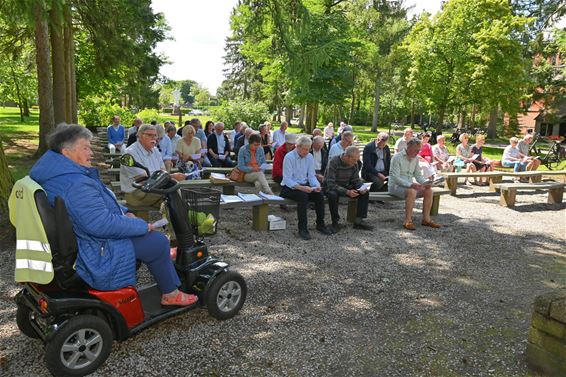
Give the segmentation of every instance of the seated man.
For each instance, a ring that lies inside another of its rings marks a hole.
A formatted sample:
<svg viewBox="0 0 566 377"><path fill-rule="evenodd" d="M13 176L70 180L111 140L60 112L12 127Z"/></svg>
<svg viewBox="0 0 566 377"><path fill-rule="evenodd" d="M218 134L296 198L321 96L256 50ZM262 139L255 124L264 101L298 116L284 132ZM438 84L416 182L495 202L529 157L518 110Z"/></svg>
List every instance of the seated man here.
<svg viewBox="0 0 566 377"><path fill-rule="evenodd" d="M230 133L230 145L233 151L234 149L235 151L236 140L238 137L240 133L241 126L241 122L237 121L236 121L233 127L233 129Z"/></svg>
<svg viewBox="0 0 566 377"><path fill-rule="evenodd" d="M363 154L362 178L367 181L373 183L370 191L377 191L384 190L386 185L386 180L389 175L390 164L391 160L391 153L387 143L389 137L387 133L381 131L377 136L376 140L369 143L364 147Z"/></svg>
<svg viewBox="0 0 566 377"><path fill-rule="evenodd" d="M320 183L323 184L324 176L328 162L328 153L324 147L325 144L323 136L318 135L313 138L312 150L309 152L313 155L315 164L315 170L316 176Z"/></svg>
<svg viewBox="0 0 566 377"><path fill-rule="evenodd" d="M120 117L116 115L112 119L112 124L107 127L107 131L108 145L109 152L113 154L117 152L120 152L125 138L125 130L124 126L120 122Z"/></svg>
<svg viewBox="0 0 566 377"><path fill-rule="evenodd" d="M412 128L406 128L404 131L403 137L398 139L396 143L395 142L394 150L396 154L400 152L405 149L408 141L409 140L413 138L413 132Z"/></svg>
<svg viewBox="0 0 566 377"><path fill-rule="evenodd" d="M137 162L149 169L149 175L158 170L165 170L165 166L161 154L156 146L157 142L157 133L156 126L144 124L138 129L138 141L126 148L125 153L131 154ZM162 201L162 196L157 194L147 193L133 187L132 183L147 176L146 172L142 169L134 167L127 167L122 165L120 168L120 183L121 189L125 194L125 198L128 205L133 206L151 206L159 208ZM187 177L182 173L170 174L175 179L179 181L183 180Z"/></svg>
<svg viewBox="0 0 566 377"><path fill-rule="evenodd" d="M329 235L333 233L324 225L324 200L320 184L316 178L315 173L313 156L309 152L312 143L309 137L303 136L298 139L296 148L285 156L283 164L283 179L281 183L282 186L280 195L285 198L295 200L297 204L298 223L299 237L305 240L311 239L307 226L307 217L308 201L314 201L316 210L316 228L321 234Z"/></svg>
<svg viewBox="0 0 566 377"><path fill-rule="evenodd" d="M275 182L281 184L283 177L283 164L286 154L293 150L295 146L297 139L297 135L289 133L285 135L285 143L276 150L274 157L272 169L272 177Z"/></svg>
<svg viewBox="0 0 566 377"><path fill-rule="evenodd" d="M325 188L332 220L332 227L329 229L334 233L338 232L339 228L339 220L338 205L340 196L346 196L350 198L357 198L357 215L353 225L354 229L373 230L372 226L363 223L362 219L367 217L367 213L369 200L369 190L360 190L363 185L359 175L358 163L360 155L358 148L354 146L349 146L343 154L330 160L325 175Z"/></svg>
<svg viewBox="0 0 566 377"><path fill-rule="evenodd" d="M329 146L330 150L333 146L341 141L342 135L345 132L349 131L353 133L353 127L349 125L347 125L343 122L341 122L337 132L337 136L332 139L329 144Z"/></svg>
<svg viewBox="0 0 566 377"><path fill-rule="evenodd" d="M208 155L212 166L217 167L231 167L234 165L230 157L230 146L228 138L224 133L224 123L220 122L215 124L214 129L214 133L209 135L207 141Z"/></svg>
<svg viewBox="0 0 566 377"><path fill-rule="evenodd" d="M288 127L288 123L286 121L282 121L279 129L273 132L272 139L271 137L272 142L272 146L274 150L276 150L285 143L285 137L288 133L286 131Z"/></svg>
<svg viewBox="0 0 566 377"><path fill-rule="evenodd" d="M172 124L170 124L166 129L166 133L171 143L172 157L172 162L173 166L175 166L178 160L178 155L176 151L177 146L178 142L183 138L176 134L176 127Z"/></svg>
<svg viewBox="0 0 566 377"><path fill-rule="evenodd" d="M344 131L341 135L340 141L334 144L330 149L328 156L329 162L333 158L340 155L344 153L345 149L353 144L354 136L352 131Z"/></svg>
<svg viewBox="0 0 566 377"><path fill-rule="evenodd" d="M529 146L533 139L533 134L526 134L523 139L519 141L518 146L519 152L527 158L527 162L526 171L532 171L537 170L541 163L541 160L535 157L529 156Z"/></svg>
<svg viewBox="0 0 566 377"><path fill-rule="evenodd" d="M247 128L247 126L244 131L242 136L237 139L236 144L234 151L238 157L241 148L249 143L249 138L254 132L255 131L251 128Z"/></svg>
<svg viewBox="0 0 566 377"><path fill-rule="evenodd" d="M406 148L395 154L391 160L390 174L389 179L388 190L390 194L400 198L405 199L405 220L403 226L407 230L416 230L412 220L412 214L416 198L424 197L423 208L423 216L422 225L437 228L442 227L433 222L430 217L433 195L431 183L427 181L422 175L419 165L419 160L417 156L421 147L421 141L415 137L407 141ZM413 177L417 181L413 183Z"/></svg>
<svg viewBox="0 0 566 377"><path fill-rule="evenodd" d="M172 148L171 141L167 135L166 136L165 128L170 126L170 122L165 122L165 127L160 125L156 125L156 129L158 136L157 146L161 154L164 164L166 172L171 172L172 166L172 156L173 152Z"/></svg>
<svg viewBox="0 0 566 377"><path fill-rule="evenodd" d="M126 147L128 147L137 141L137 133L139 129L139 128L142 124L142 120L140 118L136 118L133 123L133 125L128 131L128 138Z"/></svg>

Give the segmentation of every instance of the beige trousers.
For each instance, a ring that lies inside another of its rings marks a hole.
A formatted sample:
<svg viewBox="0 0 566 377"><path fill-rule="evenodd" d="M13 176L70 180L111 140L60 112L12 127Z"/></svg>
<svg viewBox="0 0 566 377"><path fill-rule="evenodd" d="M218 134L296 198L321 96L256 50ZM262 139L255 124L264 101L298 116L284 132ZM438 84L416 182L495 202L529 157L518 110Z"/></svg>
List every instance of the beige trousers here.
<svg viewBox="0 0 566 377"><path fill-rule="evenodd" d="M269 185L263 172L259 171L261 172L254 172L246 173L244 177L244 181L250 183L254 183L255 186L258 191L261 191L267 194L271 194L272 195L273 193Z"/></svg>

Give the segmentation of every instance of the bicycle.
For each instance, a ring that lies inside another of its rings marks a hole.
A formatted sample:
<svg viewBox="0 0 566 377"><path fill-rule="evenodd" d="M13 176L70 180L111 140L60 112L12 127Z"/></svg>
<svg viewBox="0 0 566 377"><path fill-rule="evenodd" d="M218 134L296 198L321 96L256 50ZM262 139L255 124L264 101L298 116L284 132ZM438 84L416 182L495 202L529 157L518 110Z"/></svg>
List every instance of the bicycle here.
<svg viewBox="0 0 566 377"><path fill-rule="evenodd" d="M542 164L543 164L550 170L557 168L562 162L562 161L566 160L566 148L560 142L556 141L546 153L543 157L540 158Z"/></svg>

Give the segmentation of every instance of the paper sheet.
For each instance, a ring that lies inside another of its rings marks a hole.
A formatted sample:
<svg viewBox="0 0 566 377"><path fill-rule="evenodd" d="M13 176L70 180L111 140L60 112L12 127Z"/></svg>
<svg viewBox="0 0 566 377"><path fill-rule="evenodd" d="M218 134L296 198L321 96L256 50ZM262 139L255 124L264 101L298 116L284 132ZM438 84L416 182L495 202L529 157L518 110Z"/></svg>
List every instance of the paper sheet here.
<svg viewBox="0 0 566 377"><path fill-rule="evenodd" d="M261 197L268 200L274 200L281 201L285 200L285 199L279 196L275 195L268 194L263 192L260 192L259 195Z"/></svg>

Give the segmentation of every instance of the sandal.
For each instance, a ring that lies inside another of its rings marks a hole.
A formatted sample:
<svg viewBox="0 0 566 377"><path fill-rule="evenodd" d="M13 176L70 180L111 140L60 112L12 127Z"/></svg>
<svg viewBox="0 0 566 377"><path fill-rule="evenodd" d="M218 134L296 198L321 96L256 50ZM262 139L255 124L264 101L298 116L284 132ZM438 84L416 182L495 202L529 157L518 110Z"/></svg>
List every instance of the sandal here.
<svg viewBox="0 0 566 377"><path fill-rule="evenodd" d="M421 224L423 226L427 226L433 228L441 228L441 225L435 223L431 220L429 221L425 221L423 220Z"/></svg>
<svg viewBox="0 0 566 377"><path fill-rule="evenodd" d="M404 228L408 230L416 230L416 228L413 223L414 222L408 221L410 222L405 222L403 225Z"/></svg>
<svg viewBox="0 0 566 377"><path fill-rule="evenodd" d="M161 305L170 306L168 305L181 306L188 306L194 304L198 301L198 297L195 295L184 293L177 289L177 294L172 297L169 295L162 295L161 301Z"/></svg>

